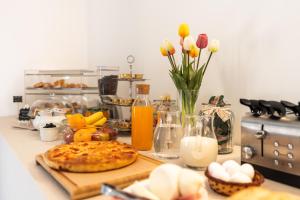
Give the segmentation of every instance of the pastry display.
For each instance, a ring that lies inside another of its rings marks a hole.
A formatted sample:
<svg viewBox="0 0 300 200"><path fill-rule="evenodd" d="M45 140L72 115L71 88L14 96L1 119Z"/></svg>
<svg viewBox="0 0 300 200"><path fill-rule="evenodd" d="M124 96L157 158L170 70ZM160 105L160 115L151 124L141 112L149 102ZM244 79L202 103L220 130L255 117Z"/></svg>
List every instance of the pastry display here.
<svg viewBox="0 0 300 200"><path fill-rule="evenodd" d="M176 165L172 164L163 164L158 167L152 171L150 175L148 180L141 182L136 182L132 185L125 189L125 191L144 198L156 200L162 199L163 200L189 199L190 200L207 200L208 196L207 192L205 188L205 179L203 175L201 175L195 171L188 169L182 168Z"/></svg>
<svg viewBox="0 0 300 200"><path fill-rule="evenodd" d="M120 106L121 105L131 105L133 103L134 99L130 98L123 98L119 99Z"/></svg>
<svg viewBox="0 0 300 200"><path fill-rule="evenodd" d="M133 75L135 79L143 79L143 74L135 74Z"/></svg>
<svg viewBox="0 0 300 200"><path fill-rule="evenodd" d="M132 78L132 74L128 73L122 73L124 74L119 74L118 78L119 76L119 79L131 79Z"/></svg>
<svg viewBox="0 0 300 200"><path fill-rule="evenodd" d="M35 88L43 88L44 84L43 82L39 82L37 83L36 83L32 86Z"/></svg>
<svg viewBox="0 0 300 200"><path fill-rule="evenodd" d="M284 192L277 192L279 191L274 192L260 187L252 187L236 193L229 198L227 199L230 200L300 200L300 197L295 196L291 194Z"/></svg>
<svg viewBox="0 0 300 200"><path fill-rule="evenodd" d="M113 98L112 100L112 104L119 104L119 98Z"/></svg>
<svg viewBox="0 0 300 200"><path fill-rule="evenodd" d="M53 84L51 83L43 83L43 87L42 88L46 89L53 88Z"/></svg>
<svg viewBox="0 0 300 200"><path fill-rule="evenodd" d="M112 127L116 128L117 129L126 130L131 129L131 124L130 120L116 120L114 121L110 121Z"/></svg>
<svg viewBox="0 0 300 200"><path fill-rule="evenodd" d="M119 105L128 106L132 105L132 104L134 100L135 99L129 98L113 98L111 102L112 104Z"/></svg>
<svg viewBox="0 0 300 200"><path fill-rule="evenodd" d="M131 146L124 143L120 143L116 141L91 141L89 142L82 142L67 144L63 144L52 148L46 152L43 156L44 160L48 166L54 169L67 171L74 172L97 172L111 170L120 168L131 164L137 160L138 154L136 150Z"/></svg>
<svg viewBox="0 0 300 200"><path fill-rule="evenodd" d="M129 121L119 121L117 125L119 129L130 129L131 127L131 122Z"/></svg>
<svg viewBox="0 0 300 200"><path fill-rule="evenodd" d="M65 82L65 80L63 79L59 79L61 80L58 80L53 83L53 87L56 88L62 88L64 86Z"/></svg>
<svg viewBox="0 0 300 200"><path fill-rule="evenodd" d="M30 109L29 116L34 118L37 116L64 116L65 114L72 113L73 111L73 107L69 102L61 100L55 97L51 97L45 99L41 99L34 101Z"/></svg>
<svg viewBox="0 0 300 200"><path fill-rule="evenodd" d="M62 97L64 101L69 102L69 105L70 103L73 109L73 112L71 113L80 113L84 115L85 115L86 112L88 112L88 100L86 96L74 95L65 95Z"/></svg>
<svg viewBox="0 0 300 200"><path fill-rule="evenodd" d="M67 88L87 88L88 86L86 84L82 83L65 83L67 82L63 79L59 79L61 80L57 80L51 83L47 82L39 82L34 84L33 87L34 88L41 88L48 89L52 88L56 89Z"/></svg>
<svg viewBox="0 0 300 200"><path fill-rule="evenodd" d="M204 174L208 177L208 182L211 188L218 193L229 196L240 190L250 187L256 186L260 186L264 181L264 177L259 172L255 171L252 165L246 163L242 165L238 164L235 160L226 160L222 165L216 162L212 162L208 167Z"/></svg>
<svg viewBox="0 0 300 200"><path fill-rule="evenodd" d="M124 74L119 74L118 78L121 79L127 80L134 79L138 79L136 80L141 79L143 79L143 74L137 74L123 73Z"/></svg>

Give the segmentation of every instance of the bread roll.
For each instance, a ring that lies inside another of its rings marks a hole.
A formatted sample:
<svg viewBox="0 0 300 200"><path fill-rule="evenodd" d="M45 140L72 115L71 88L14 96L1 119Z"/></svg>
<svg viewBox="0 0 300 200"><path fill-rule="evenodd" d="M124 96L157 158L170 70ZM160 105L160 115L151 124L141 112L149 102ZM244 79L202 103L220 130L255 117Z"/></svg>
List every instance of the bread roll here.
<svg viewBox="0 0 300 200"><path fill-rule="evenodd" d="M182 168L178 166L173 164L163 164L165 165L161 165L152 171L149 178L149 188L152 193L153 193L160 198L158 199L165 200L169 200L177 198L179 196L178 181L179 174Z"/></svg>
<svg viewBox="0 0 300 200"><path fill-rule="evenodd" d="M204 178L198 173L192 170L183 168L180 172L179 175L179 189L181 196L185 196L197 194L199 192L200 188L202 188L204 184Z"/></svg>

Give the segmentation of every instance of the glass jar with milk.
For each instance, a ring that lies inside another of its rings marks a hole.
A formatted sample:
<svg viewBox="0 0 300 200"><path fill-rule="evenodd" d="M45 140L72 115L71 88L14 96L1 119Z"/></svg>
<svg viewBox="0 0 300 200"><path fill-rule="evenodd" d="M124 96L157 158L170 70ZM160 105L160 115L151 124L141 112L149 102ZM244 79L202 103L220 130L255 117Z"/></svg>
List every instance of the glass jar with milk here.
<svg viewBox="0 0 300 200"><path fill-rule="evenodd" d="M213 129L213 119L209 116L190 115L186 115L184 121L184 135L180 143L180 156L184 164L189 167L199 169L204 169L212 162L216 160L218 153L218 143L215 135Z"/></svg>

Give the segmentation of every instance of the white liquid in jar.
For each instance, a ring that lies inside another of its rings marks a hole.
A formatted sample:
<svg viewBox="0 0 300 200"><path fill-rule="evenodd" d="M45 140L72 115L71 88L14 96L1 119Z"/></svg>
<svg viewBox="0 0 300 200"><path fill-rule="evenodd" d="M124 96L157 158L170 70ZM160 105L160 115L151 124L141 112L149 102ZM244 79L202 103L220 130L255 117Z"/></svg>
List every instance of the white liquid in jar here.
<svg viewBox="0 0 300 200"><path fill-rule="evenodd" d="M208 166L211 162L216 161L217 156L218 152L218 144L216 139L212 138L197 136L189 136L182 138L180 146L180 155L184 163L185 164L191 167L198 167L203 168Z"/></svg>

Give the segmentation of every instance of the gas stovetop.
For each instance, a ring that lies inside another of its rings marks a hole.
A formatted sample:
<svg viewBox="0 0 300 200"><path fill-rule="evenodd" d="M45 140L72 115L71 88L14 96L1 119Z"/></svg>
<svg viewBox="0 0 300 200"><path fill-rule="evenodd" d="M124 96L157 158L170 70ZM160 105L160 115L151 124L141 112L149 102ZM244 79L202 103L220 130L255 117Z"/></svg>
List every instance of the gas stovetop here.
<svg viewBox="0 0 300 200"><path fill-rule="evenodd" d="M250 108L250 110L253 116L258 117L264 117L264 118L268 117L268 118L276 120L281 119L296 120L300 120L300 102L297 104L292 103L287 101L271 101L250 99L240 99L240 103Z"/></svg>

